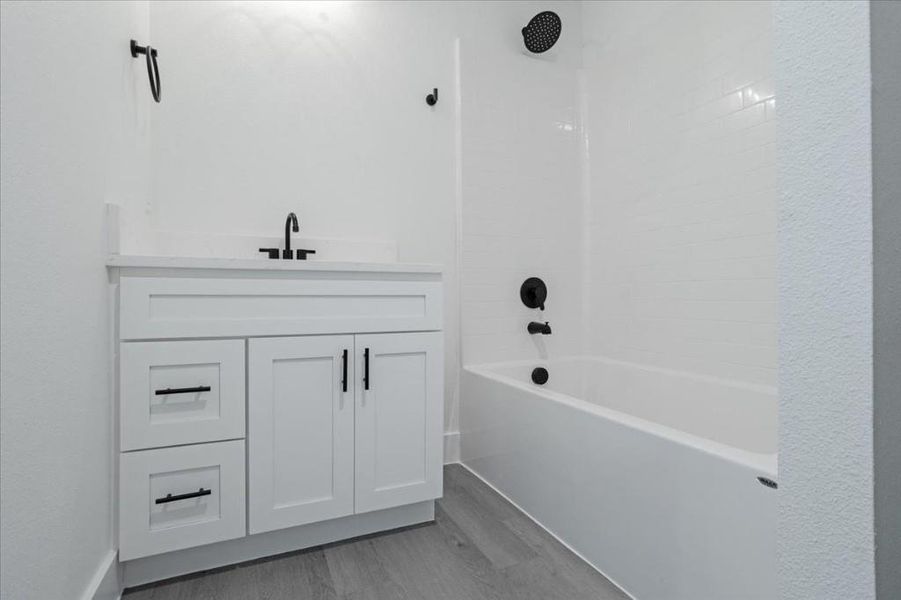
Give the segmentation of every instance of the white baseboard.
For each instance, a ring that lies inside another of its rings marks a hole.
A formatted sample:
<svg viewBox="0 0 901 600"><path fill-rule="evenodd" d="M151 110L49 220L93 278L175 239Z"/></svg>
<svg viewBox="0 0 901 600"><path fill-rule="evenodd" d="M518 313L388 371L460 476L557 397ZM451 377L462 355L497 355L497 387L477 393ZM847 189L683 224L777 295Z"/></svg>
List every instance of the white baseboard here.
<svg viewBox="0 0 901 600"><path fill-rule="evenodd" d="M460 431L454 431L452 432L445 432L444 437L444 464L460 463Z"/></svg>
<svg viewBox="0 0 901 600"><path fill-rule="evenodd" d="M91 580L86 590L82 596L82 600L120 600L123 589L117 552L112 549L104 558L98 568Z"/></svg>

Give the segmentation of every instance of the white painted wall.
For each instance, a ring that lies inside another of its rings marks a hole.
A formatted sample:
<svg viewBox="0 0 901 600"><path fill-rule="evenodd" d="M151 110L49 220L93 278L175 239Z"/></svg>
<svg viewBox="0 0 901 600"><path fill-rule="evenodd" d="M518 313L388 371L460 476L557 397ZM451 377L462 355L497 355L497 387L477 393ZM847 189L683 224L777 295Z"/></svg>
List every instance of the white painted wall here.
<svg viewBox="0 0 901 600"><path fill-rule="evenodd" d="M160 49L165 99L154 111L152 225L161 230L282 235L285 215L294 209L300 218L301 236L397 240L401 260L445 262L453 253L454 186L453 101L455 14L450 4L329 2L159 2L151 2L152 38ZM442 89L441 102L432 109L423 100L434 86Z"/></svg>
<svg viewBox="0 0 901 600"><path fill-rule="evenodd" d="M874 599L873 358L873 253L869 7L867 2L775 2L776 87L779 91L779 274L780 502L777 545L781 596L784 600Z"/></svg>
<svg viewBox="0 0 901 600"><path fill-rule="evenodd" d="M446 268L446 429L457 430L456 394L460 332L457 260L458 209L463 211L466 335L465 361L535 356L541 351L523 330L529 318L518 300L519 285L526 274L542 273L554 287L549 317L556 326L553 340L578 339L578 241L568 233L578 225L577 158L574 142L574 76L579 54L578 2L428 2L305 2L151 2L151 35L160 52L164 93L163 104L153 107L153 194L148 205L127 207L123 252L154 252L151 231L279 236L288 210L298 212L302 237L386 240L396 244L400 261L440 263ZM565 17L564 39L543 61L523 55L520 29L535 13L553 7ZM462 121L456 111L456 41L459 37L463 65ZM430 109L423 100L433 87L439 88L439 104ZM456 149L458 129L462 134L463 165ZM456 189L458 168L463 170L462 198Z"/></svg>
<svg viewBox="0 0 901 600"><path fill-rule="evenodd" d="M518 2L484 7L472 28L477 34L464 38L462 48L462 155L463 159L462 232L462 287L461 291L463 362L468 364L569 355L578 351L582 333L579 321L581 308L581 204L579 192L579 129L577 91L577 71L581 54L580 4L571 2ZM519 29L541 10L556 10L562 19L562 34L555 47L540 56L526 55ZM542 277L550 290L543 319L551 322L552 336L530 336L525 329L529 321L542 319L540 312L523 306L518 292L523 281L530 276Z"/></svg>
<svg viewBox="0 0 901 600"><path fill-rule="evenodd" d="M590 251L587 261L587 352L608 357L757 384L776 384L776 226L774 88L772 73L772 28L769 2L585 2L583 7L584 83L587 100L588 175L587 230Z"/></svg>
<svg viewBox="0 0 901 600"><path fill-rule="evenodd" d="M0 368L2 383L0 410L0 597L12 599L77 599L102 577L114 551L112 524L112 410L109 391L108 312L105 260L104 202L137 201L149 184L145 167L148 155L146 74L127 51L130 37L147 37L147 4L139 2L3 2L0 6L0 116L2 135L0 178L0 240L2 247L2 282L0 288Z"/></svg>
<svg viewBox="0 0 901 600"><path fill-rule="evenodd" d="M151 1L152 42L160 49L164 101L153 109L152 196L148 205L128 224L138 244L124 244L123 253L156 252L154 245L143 242L155 231L206 234L282 236L286 213L297 212L301 237L386 241L396 246L398 261L442 264L446 270L446 428L455 431L458 334L456 258L455 41L464 11L453 3L277 2L185 2ZM439 87L439 104L429 108L424 96Z"/></svg>

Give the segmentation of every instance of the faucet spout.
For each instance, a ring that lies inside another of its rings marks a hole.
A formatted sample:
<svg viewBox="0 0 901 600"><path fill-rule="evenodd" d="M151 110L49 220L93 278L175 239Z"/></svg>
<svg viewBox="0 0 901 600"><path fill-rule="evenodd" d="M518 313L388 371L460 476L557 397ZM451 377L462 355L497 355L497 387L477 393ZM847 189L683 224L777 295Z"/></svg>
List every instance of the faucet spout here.
<svg viewBox="0 0 901 600"><path fill-rule="evenodd" d="M295 212L290 212L287 217L285 225L285 248L283 252L283 259L293 259L293 253L291 247L291 232L299 232L299 225Z"/></svg>
<svg viewBox="0 0 901 600"><path fill-rule="evenodd" d="M542 323L533 321L528 324L527 329L528 333L533 335L535 334L550 335L552 332L548 322Z"/></svg>

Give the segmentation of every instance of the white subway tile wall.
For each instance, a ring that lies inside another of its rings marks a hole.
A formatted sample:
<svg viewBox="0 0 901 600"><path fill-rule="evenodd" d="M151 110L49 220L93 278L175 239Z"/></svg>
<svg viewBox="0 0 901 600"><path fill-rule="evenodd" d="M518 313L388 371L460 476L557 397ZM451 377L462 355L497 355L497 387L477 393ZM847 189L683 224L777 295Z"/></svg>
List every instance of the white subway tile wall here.
<svg viewBox="0 0 901 600"><path fill-rule="evenodd" d="M776 365L775 115L776 93L773 86L770 3L766 2L602 2L583 4L584 77L587 95L587 133L590 144L590 213L587 295L588 353L758 384L775 385Z"/></svg>
<svg viewBox="0 0 901 600"><path fill-rule="evenodd" d="M576 352L581 338L580 314L582 295L580 252L579 140L576 86L580 47L578 3L558 2L549 6L563 18L564 34L553 49L540 57L526 56L518 30L506 18L489 25L493 33L476 46L464 39L461 46L463 174L462 323L463 362L469 364L566 355ZM550 322L553 333L549 336L527 334L527 322L541 318L540 311L524 307L519 298L520 284L529 276L540 276L548 285L549 295L543 319ZM520 19L524 25L542 6L524 5ZM495 11L482 9L488 19Z"/></svg>

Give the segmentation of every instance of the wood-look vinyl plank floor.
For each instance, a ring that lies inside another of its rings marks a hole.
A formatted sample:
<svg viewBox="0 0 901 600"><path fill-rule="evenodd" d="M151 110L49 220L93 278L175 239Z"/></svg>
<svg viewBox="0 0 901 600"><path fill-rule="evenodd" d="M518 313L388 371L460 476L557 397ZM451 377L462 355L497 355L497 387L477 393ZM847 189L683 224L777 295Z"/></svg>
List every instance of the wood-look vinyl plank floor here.
<svg viewBox="0 0 901 600"><path fill-rule="evenodd" d="M126 591L124 600L629 600L625 594L467 470L457 464L445 467L445 496L437 502L435 523L357 539L166 581Z"/></svg>

